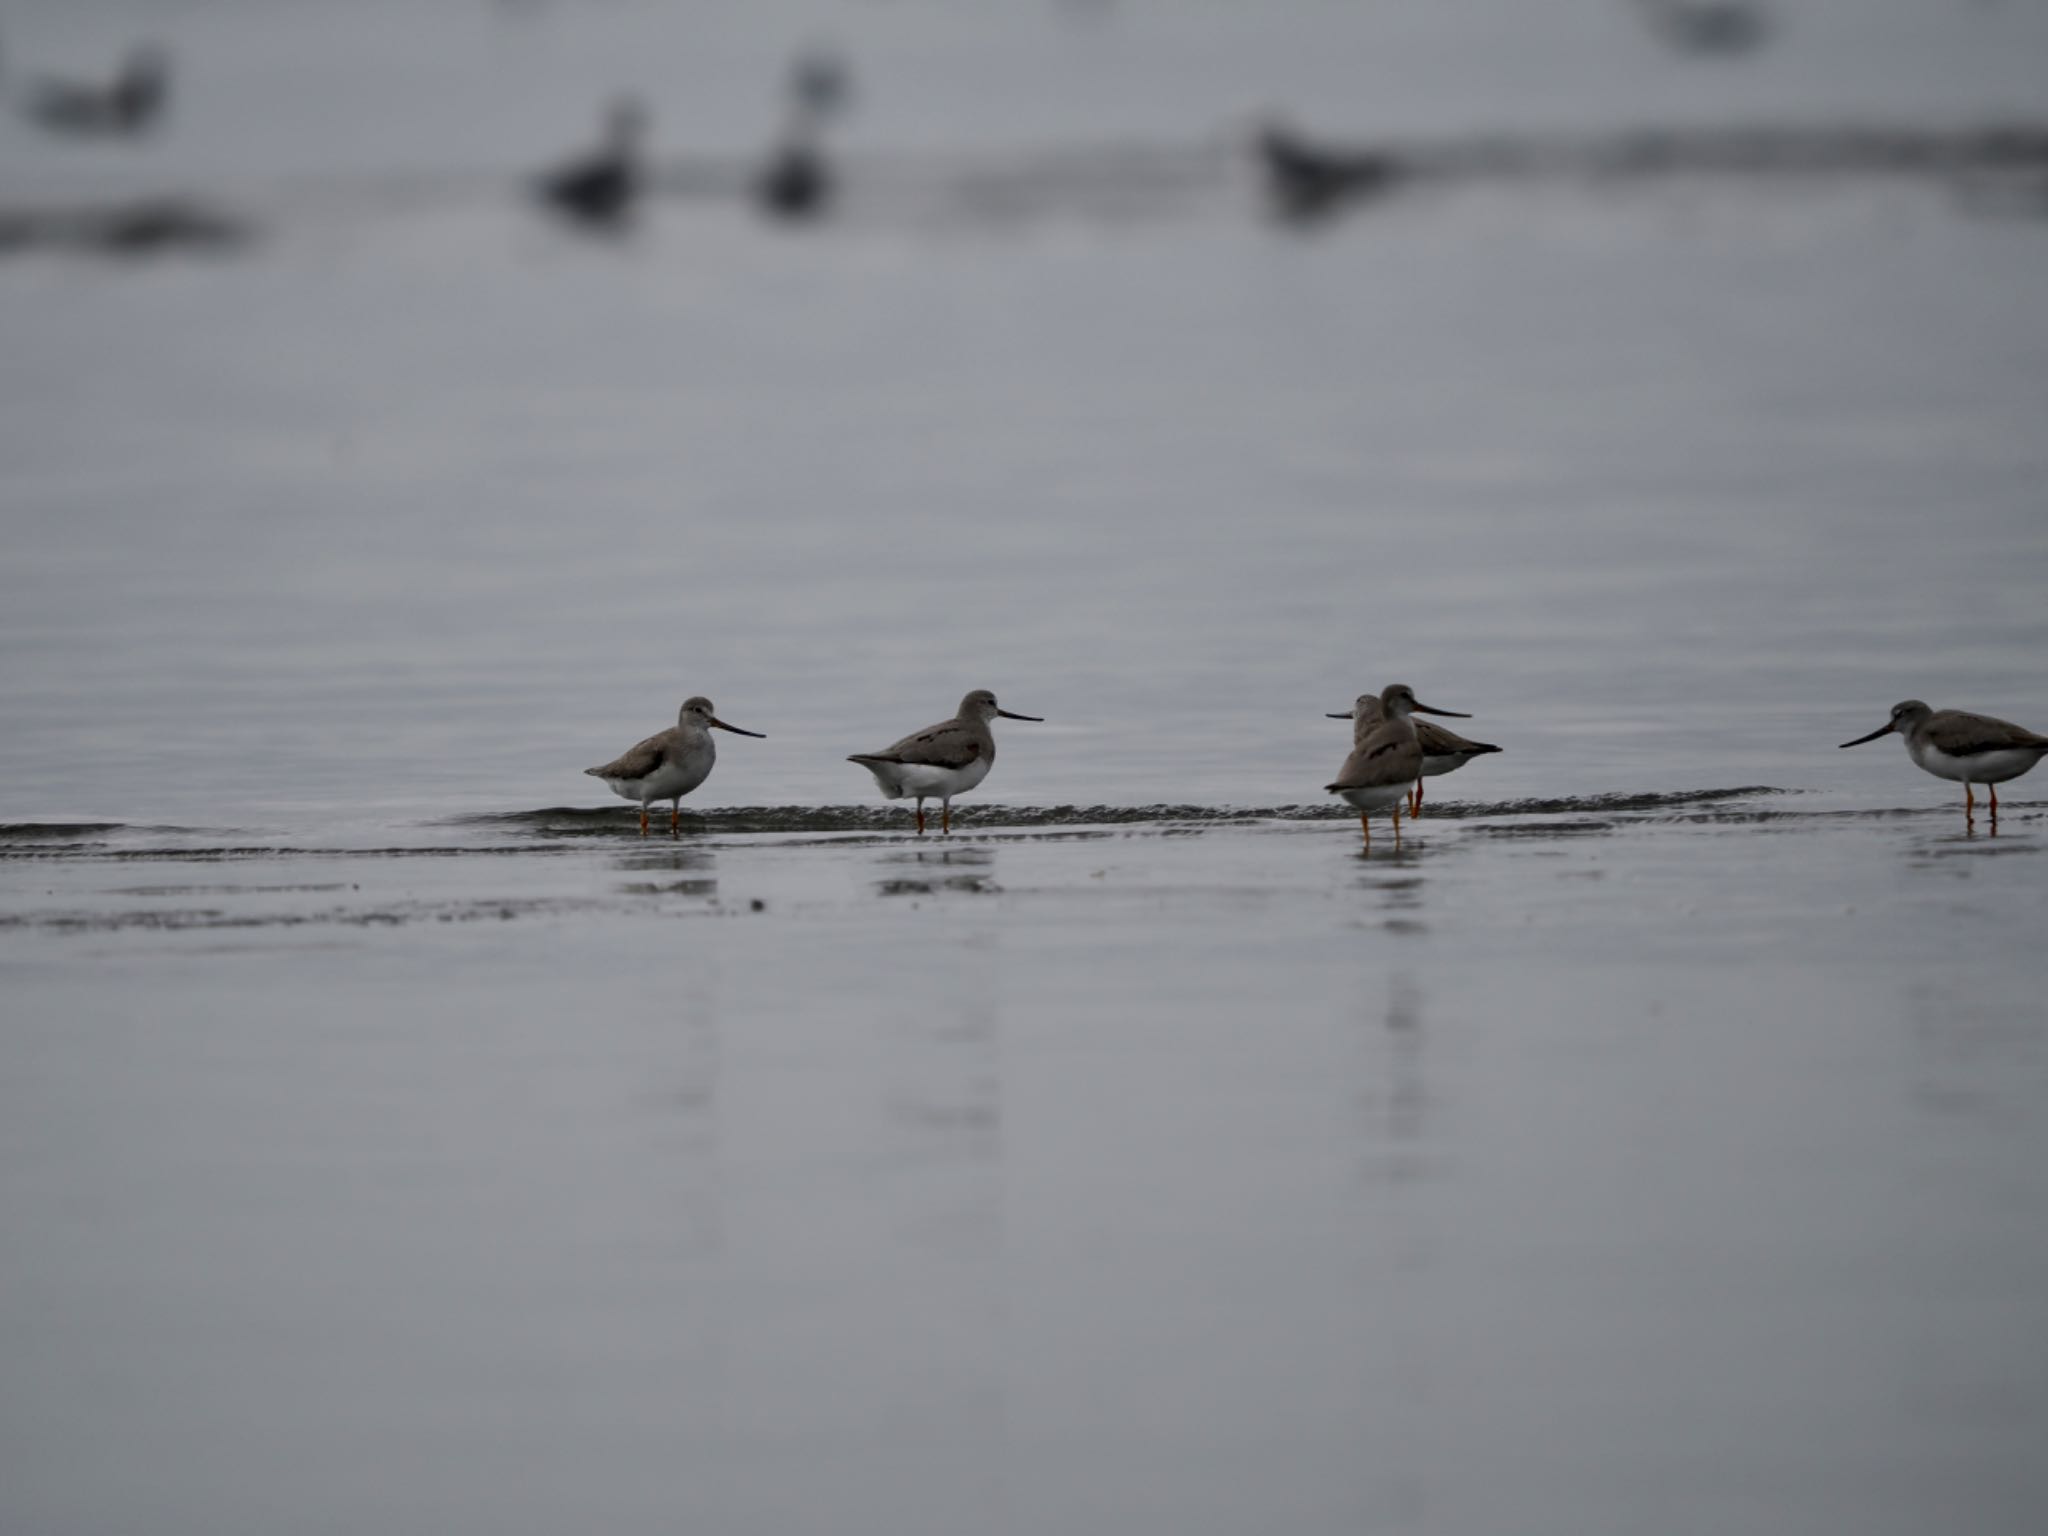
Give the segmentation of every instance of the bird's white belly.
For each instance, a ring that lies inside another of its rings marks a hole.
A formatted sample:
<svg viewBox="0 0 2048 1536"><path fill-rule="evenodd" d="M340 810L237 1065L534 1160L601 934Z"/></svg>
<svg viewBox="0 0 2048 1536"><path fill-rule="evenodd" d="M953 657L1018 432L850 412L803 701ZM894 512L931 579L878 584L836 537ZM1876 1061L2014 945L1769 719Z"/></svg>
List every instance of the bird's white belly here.
<svg viewBox="0 0 2048 1536"><path fill-rule="evenodd" d="M949 798L973 788L985 778L992 765L991 758L981 757L957 769L917 764L865 763L890 798L913 797Z"/></svg>
<svg viewBox="0 0 2048 1536"><path fill-rule="evenodd" d="M708 777L712 761L705 759L701 763L693 761L679 763L673 760L666 761L653 773L641 779L606 778L605 782L621 797L642 804L660 800L679 798L695 789Z"/></svg>
<svg viewBox="0 0 2048 1536"><path fill-rule="evenodd" d="M2033 748L2019 748L1972 754L1967 756L1953 756L1932 745L1908 746L1913 759L1925 771L1950 780L1982 784L2001 783L2024 774L2036 764L2043 754Z"/></svg>
<svg viewBox="0 0 2048 1536"><path fill-rule="evenodd" d="M1410 781L1404 781L1394 784L1341 789L1334 792L1362 812L1387 810L1404 801L1409 793Z"/></svg>

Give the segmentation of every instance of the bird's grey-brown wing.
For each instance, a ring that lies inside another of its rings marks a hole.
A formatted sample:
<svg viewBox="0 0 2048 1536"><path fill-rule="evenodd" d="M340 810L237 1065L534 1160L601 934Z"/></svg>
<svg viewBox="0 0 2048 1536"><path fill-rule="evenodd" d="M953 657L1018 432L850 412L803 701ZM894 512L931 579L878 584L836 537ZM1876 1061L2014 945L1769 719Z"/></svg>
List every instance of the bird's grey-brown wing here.
<svg viewBox="0 0 2048 1536"><path fill-rule="evenodd" d="M937 724L903 738L880 753L856 755L856 760L956 769L964 767L982 757L987 749L985 733L970 723L955 719Z"/></svg>
<svg viewBox="0 0 2048 1536"><path fill-rule="evenodd" d="M2048 747L2048 739L2009 722L1966 712L1945 710L1933 714L1925 735L1937 749L1950 756L1960 757L2017 748Z"/></svg>
<svg viewBox="0 0 2048 1536"><path fill-rule="evenodd" d="M605 779L635 780L647 777L659 768L677 733L672 729L644 739L611 763L585 770L587 774Z"/></svg>
<svg viewBox="0 0 2048 1536"><path fill-rule="evenodd" d="M1359 747L1350 753L1341 767L1335 780L1325 786L1327 792L1336 792L1344 788L1355 787L1363 781L1364 766L1366 755L1364 747Z"/></svg>
<svg viewBox="0 0 2048 1536"><path fill-rule="evenodd" d="M1470 740L1449 729L1426 720L1416 719L1414 723L1424 756L1477 755L1500 751L1500 747Z"/></svg>
<svg viewBox="0 0 2048 1536"><path fill-rule="evenodd" d="M1336 779L1325 787L1328 792L1383 786L1394 783L1403 783L1418 776L1422 753L1414 737L1385 736L1360 743L1347 758Z"/></svg>

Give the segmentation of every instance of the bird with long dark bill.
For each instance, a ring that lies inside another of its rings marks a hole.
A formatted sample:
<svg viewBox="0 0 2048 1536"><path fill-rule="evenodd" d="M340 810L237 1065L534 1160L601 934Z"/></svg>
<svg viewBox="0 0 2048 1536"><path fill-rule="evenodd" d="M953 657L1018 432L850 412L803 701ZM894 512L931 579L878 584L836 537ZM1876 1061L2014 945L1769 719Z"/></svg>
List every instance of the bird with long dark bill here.
<svg viewBox="0 0 2048 1536"><path fill-rule="evenodd" d="M646 738L608 764L586 769L585 773L602 779L616 794L640 804L640 833L644 839L649 833L649 803L666 798L672 801L671 836L679 836L680 799L706 781L717 756L710 729L764 739L764 733L741 729L719 719L709 698L694 695L681 706L676 726Z"/></svg>
<svg viewBox="0 0 2048 1536"><path fill-rule="evenodd" d="M1413 786L1408 807L1411 819L1419 817L1423 798L1423 779L1455 771L1481 756L1502 751L1497 745L1470 740L1449 729L1425 720L1415 720L1415 726L1423 754L1420 775ZM1384 718L1379 696L1371 694L1359 695L1351 712L1329 712L1329 718L1353 720L1355 743Z"/></svg>
<svg viewBox="0 0 2048 1536"><path fill-rule="evenodd" d="M1934 710L1920 699L1897 703L1883 727L1839 746L1854 747L1893 733L1901 734L1912 761L1929 774L1966 784L1966 818L1974 818L1974 785L1986 785L1990 795L1990 814L1995 823L1998 812L1996 785L2028 773L2048 752L2048 738L2001 719L1954 710Z"/></svg>
<svg viewBox="0 0 2048 1536"><path fill-rule="evenodd" d="M962 698L957 716L908 735L879 753L854 753L847 759L868 769L887 798L915 797L918 834L926 832L924 800L934 797L942 800L942 831L950 833L950 799L978 785L993 766L996 744L988 722L997 717L1038 723L1043 719L1001 709L993 692L978 688Z"/></svg>
<svg viewBox="0 0 2048 1536"><path fill-rule="evenodd" d="M1400 816L1412 786L1422 773L1423 753L1412 712L1467 719L1467 715L1420 704L1411 686L1395 683L1384 688L1378 699L1383 719L1356 734L1353 750L1327 789L1359 810L1366 849L1370 848L1370 815L1378 810L1391 812L1397 849L1400 841Z"/></svg>

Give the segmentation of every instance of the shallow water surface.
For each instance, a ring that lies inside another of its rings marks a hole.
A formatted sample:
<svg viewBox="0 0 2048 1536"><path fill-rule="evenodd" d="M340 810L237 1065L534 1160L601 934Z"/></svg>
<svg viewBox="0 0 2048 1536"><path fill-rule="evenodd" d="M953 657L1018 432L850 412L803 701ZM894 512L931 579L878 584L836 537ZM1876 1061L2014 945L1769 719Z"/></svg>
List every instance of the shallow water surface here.
<svg viewBox="0 0 2048 1536"><path fill-rule="evenodd" d="M0 1531L262 1536L277 1532L1243 1533L2029 1532L2048 1501L2046 779L2015 781L1996 829L1887 742L1838 752L1909 695L2047 727L2048 231L2036 186L1873 174L1425 179L1314 230L1273 227L1240 144L1255 111L1371 143L1626 144L1637 129L1951 132L2048 113L2048 9L1814 0L1744 64L1667 57L1622 1L1082 6L187 4L17 0L6 16L7 69L83 69L160 26L187 68L168 132L129 151L0 134L0 207L185 195L249 220L246 246L127 262L12 250L0 281ZM836 38L859 70L843 217L804 231L767 227L701 177L758 153L790 48ZM1321 794L1349 738L1325 713L1399 678L1504 749L1429 787L1398 849ZM650 96L665 192L630 239L594 243L545 223L518 189L622 87ZM846 758L943 716L974 686L1045 724L1000 723L1000 760L949 838L920 838ZM667 839L586 776L702 692L741 727Z"/></svg>
<svg viewBox="0 0 2048 1536"><path fill-rule="evenodd" d="M2032 941L2048 914L2048 807L2013 801L1995 839L1946 810L1816 811L1799 796L1749 794L1431 816L1362 857L1352 822L1161 813L1060 821L994 807L949 841L869 828L697 829L675 843L554 813L381 849L272 847L106 827L11 832L0 848L0 950L13 1020L0 1106L6 1253L8 1507L20 1526L255 1532L310 1508L336 1528L549 1531L568 1521L716 1529L1476 1530L1638 1531L1682 1508L1685 1526L1918 1532L1967 1512L1972 1530L2025 1530L2043 1492L2041 1088L2048 1055Z"/></svg>

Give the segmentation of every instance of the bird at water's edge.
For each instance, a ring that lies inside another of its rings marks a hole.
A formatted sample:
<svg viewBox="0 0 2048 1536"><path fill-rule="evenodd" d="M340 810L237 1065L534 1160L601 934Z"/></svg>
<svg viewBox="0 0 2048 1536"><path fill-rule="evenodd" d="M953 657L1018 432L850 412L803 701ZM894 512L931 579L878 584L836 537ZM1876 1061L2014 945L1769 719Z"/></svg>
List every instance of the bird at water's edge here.
<svg viewBox="0 0 2048 1536"><path fill-rule="evenodd" d="M1467 715L1421 705L1407 684L1390 684L1378 698L1383 719L1356 735L1354 748L1336 777L1325 789L1359 809L1366 848L1370 849L1370 816L1373 811L1391 810L1397 849L1400 841L1400 814L1412 784L1421 776L1423 753L1411 711L1466 719Z"/></svg>
<svg viewBox="0 0 2048 1536"><path fill-rule="evenodd" d="M868 769L887 798L915 797L918 834L925 833L924 800L933 797L942 799L942 831L950 833L950 798L980 784L994 763L995 742L988 722L996 717L1037 722L1042 718L1014 713L999 707L993 692L978 688L962 698L957 716L905 737L881 752L849 755L848 760Z"/></svg>
<svg viewBox="0 0 2048 1536"><path fill-rule="evenodd" d="M28 115L40 128L79 137L135 136L152 128L167 108L170 92L170 61L167 52L155 45L143 45L131 51L112 80L104 85L88 81L44 79L30 83L26 106Z"/></svg>
<svg viewBox="0 0 2048 1536"><path fill-rule="evenodd" d="M2048 738L1997 718L1950 710L1936 711L1920 700L1907 700L1895 705L1885 726L1839 746L1847 749L1895 732L1902 736L1914 764L1933 775L1966 784L1966 818L1974 818L1974 784L1984 784L1990 792L1990 815L1995 824L1998 810L1996 785L2029 772L2048 751Z"/></svg>
<svg viewBox="0 0 2048 1536"><path fill-rule="evenodd" d="M1423 794L1422 779L1454 771L1480 756L1502 751L1497 745L1472 741L1446 728L1424 720L1416 720L1415 725L1423 755L1420 773L1409 798L1409 816L1419 817ZM1329 712L1329 718L1353 719L1355 743L1384 718L1378 695L1359 695L1351 712Z"/></svg>
<svg viewBox="0 0 2048 1536"><path fill-rule="evenodd" d="M585 773L602 779L617 795L640 803L640 836L649 835L648 803L665 798L672 800L671 837L678 836L680 798L705 782L716 759L715 745L709 733L712 728L761 739L764 733L742 730L718 719L710 699L694 695L680 707L677 726L644 739L611 763L586 769Z"/></svg>
<svg viewBox="0 0 2048 1536"><path fill-rule="evenodd" d="M630 219L644 191L645 179L641 146L646 127L646 112L636 99L626 98L614 103L607 118L604 139L598 148L536 178L534 193L555 215L592 231L618 231Z"/></svg>

